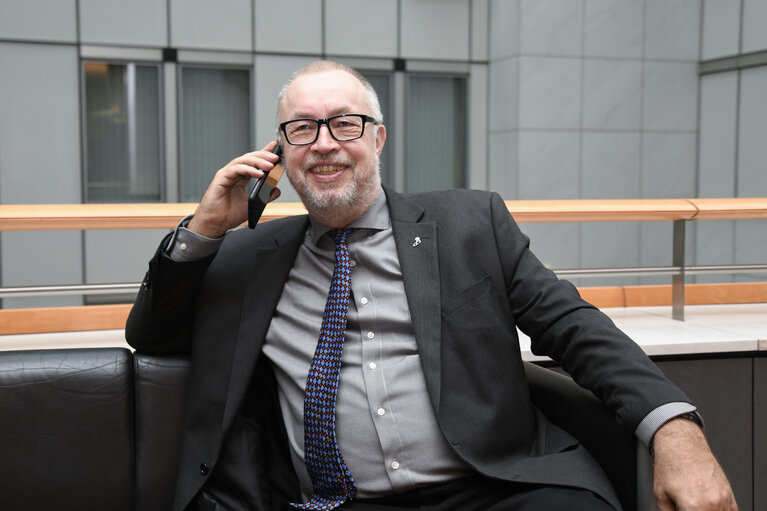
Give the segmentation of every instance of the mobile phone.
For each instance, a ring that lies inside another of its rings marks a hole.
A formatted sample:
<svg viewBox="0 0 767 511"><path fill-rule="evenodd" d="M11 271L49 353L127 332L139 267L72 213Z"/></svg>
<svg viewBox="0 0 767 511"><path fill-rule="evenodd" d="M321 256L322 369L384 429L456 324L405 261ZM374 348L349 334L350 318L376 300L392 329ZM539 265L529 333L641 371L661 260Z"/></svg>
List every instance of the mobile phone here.
<svg viewBox="0 0 767 511"><path fill-rule="evenodd" d="M283 160L283 148L280 142L272 152L280 157L280 161L275 165L271 171L264 172L263 176L257 179L248 196L248 226L251 230L255 228L269 200L270 195L272 191L276 186L284 171Z"/></svg>

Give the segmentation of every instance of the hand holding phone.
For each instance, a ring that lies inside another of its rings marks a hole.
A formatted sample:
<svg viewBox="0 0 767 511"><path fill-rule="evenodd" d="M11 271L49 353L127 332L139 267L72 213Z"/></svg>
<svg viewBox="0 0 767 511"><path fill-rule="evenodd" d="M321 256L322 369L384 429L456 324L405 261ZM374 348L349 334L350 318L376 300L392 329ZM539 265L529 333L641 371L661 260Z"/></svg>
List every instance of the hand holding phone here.
<svg viewBox="0 0 767 511"><path fill-rule="evenodd" d="M282 163L283 149L279 142L272 152L280 157L280 161L275 165L271 171L264 172L264 175L256 180L255 185L248 195L248 227L253 230L258 222L269 200L272 191L276 186L284 171L284 167Z"/></svg>

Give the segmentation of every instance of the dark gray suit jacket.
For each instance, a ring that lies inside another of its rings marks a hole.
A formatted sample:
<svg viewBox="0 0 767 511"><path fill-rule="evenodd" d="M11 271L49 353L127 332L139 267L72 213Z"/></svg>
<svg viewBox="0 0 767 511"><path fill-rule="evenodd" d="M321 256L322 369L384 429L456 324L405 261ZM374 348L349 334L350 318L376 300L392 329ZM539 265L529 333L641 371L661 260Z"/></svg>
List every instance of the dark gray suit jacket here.
<svg viewBox="0 0 767 511"><path fill-rule="evenodd" d="M456 452L481 474L504 480L588 488L619 507L615 494L597 464L571 436L552 424L530 404L517 336L517 326L531 337L533 351L560 361L573 378L601 398L631 432L648 412L667 402L689 401L607 317L582 300L572 285L558 279L528 250L528 243L497 194L460 190L403 196L387 189L392 225L427 388L442 432ZM189 263L174 263L158 249L127 323L126 336L133 347L148 353L192 352L192 375L174 509L284 509L285 503L299 498L298 484L290 460L271 368L260 352L269 323L309 220L305 216L284 219L230 232L216 256Z"/></svg>

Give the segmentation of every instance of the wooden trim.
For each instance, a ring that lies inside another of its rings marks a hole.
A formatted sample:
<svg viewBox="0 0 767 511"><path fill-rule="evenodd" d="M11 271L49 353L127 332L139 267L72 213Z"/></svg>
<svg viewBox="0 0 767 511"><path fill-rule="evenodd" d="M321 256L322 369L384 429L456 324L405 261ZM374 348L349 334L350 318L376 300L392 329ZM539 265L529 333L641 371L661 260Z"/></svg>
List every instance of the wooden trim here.
<svg viewBox="0 0 767 511"><path fill-rule="evenodd" d="M506 201L507 208L518 222L567 222L709 220L767 218L767 198L735 198L705 199L630 199L608 200L520 200ZM42 204L0 205L0 230L61 230L174 228L181 218L193 212L197 205L193 203L150 203L146 204ZM303 214L307 211L300 202L275 202L267 205L261 221L268 221L287 216Z"/></svg>
<svg viewBox="0 0 767 511"><path fill-rule="evenodd" d="M685 300L687 305L717 304L730 303L734 304L739 303L767 303L767 282L750 282L748 283L695 284L688 284L686 287Z"/></svg>
<svg viewBox="0 0 767 511"><path fill-rule="evenodd" d="M664 220L668 221L692 219L698 212L695 206L685 199L629 199L625 200L553 200L505 201L508 209L518 222L581 222L604 221L655 221Z"/></svg>
<svg viewBox="0 0 767 511"><path fill-rule="evenodd" d="M626 286L624 289L626 307L657 306L671 306L673 302L672 297L672 289L671 285L657 285L653 286L650 285L646 286ZM685 289L685 303L687 300L687 291L688 287L686 284Z"/></svg>
<svg viewBox="0 0 767 511"><path fill-rule="evenodd" d="M10 309L0 310L0 335L124 329L131 304L120 305L103 305L26 309ZM658 286L594 287L582 287L578 289L583 298L599 308L650 306L671 306L671 285L658 285ZM767 282L749 283L693 284L686 285L686 305L737 303L767 303Z"/></svg>
<svg viewBox="0 0 767 511"><path fill-rule="evenodd" d="M697 198L688 200L691 204L697 208L698 212L693 219L696 220L719 220L742 219L760 219L767 218L767 198Z"/></svg>
<svg viewBox="0 0 767 511"><path fill-rule="evenodd" d="M193 203L153 203L151 204L90 204L0 205L0 230L63 230L124 229L175 228L181 219L195 211L197 205ZM274 203L267 205L261 220L265 222L279 218L307 213L302 203L291 203Z"/></svg>
<svg viewBox="0 0 767 511"><path fill-rule="evenodd" d="M6 309L0 310L0 335L82 331L123 329L132 305L128 304L102 305L24 309Z"/></svg>
<svg viewBox="0 0 767 511"><path fill-rule="evenodd" d="M623 287L617 286L612 287L582 287L577 289L583 299L600 308L626 307L625 291Z"/></svg>
<svg viewBox="0 0 767 511"><path fill-rule="evenodd" d="M672 305L672 290L670 285L656 285L652 286L598 287L582 287L578 289L583 298L599 308L616 307L667 306ZM754 303L767 303L767 282L751 282L747 283L689 284L685 285L685 305L731 304Z"/></svg>

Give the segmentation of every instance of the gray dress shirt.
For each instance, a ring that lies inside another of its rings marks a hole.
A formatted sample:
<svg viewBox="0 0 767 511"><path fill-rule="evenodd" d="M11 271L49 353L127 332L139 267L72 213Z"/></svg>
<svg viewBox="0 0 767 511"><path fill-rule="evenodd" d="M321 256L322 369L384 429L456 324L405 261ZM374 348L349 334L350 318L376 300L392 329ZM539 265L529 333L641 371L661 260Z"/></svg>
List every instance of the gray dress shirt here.
<svg viewBox="0 0 767 511"><path fill-rule="evenodd" d="M348 237L352 268L351 295L337 402L336 432L341 452L356 482L358 498L372 498L469 475L471 469L457 456L440 431L428 395L413 331L385 197L382 191L367 213L350 225L359 229ZM334 243L327 227L313 221L306 233L272 319L263 351L273 364L278 384L280 402L294 463L304 493L310 494L312 487L303 462L303 407L306 377L313 357L334 264Z"/></svg>

